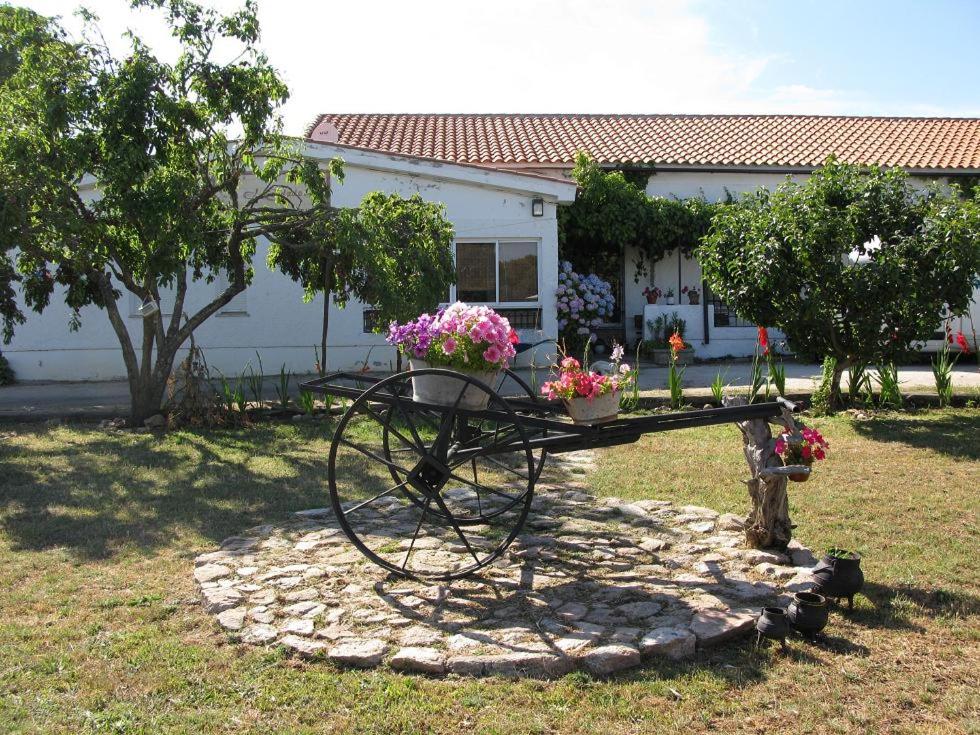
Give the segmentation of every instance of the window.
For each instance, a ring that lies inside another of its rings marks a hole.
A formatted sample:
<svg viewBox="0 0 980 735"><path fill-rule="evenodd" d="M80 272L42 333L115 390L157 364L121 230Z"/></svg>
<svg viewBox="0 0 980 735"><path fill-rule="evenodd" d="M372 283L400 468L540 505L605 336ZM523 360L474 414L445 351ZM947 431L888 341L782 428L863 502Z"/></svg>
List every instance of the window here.
<svg viewBox="0 0 980 735"><path fill-rule="evenodd" d="M538 245L537 241L485 241L481 242L461 242L456 244L457 283L455 289L455 299L475 303L536 304L539 300L539 266Z"/></svg>
<svg viewBox="0 0 980 735"><path fill-rule="evenodd" d="M219 310L218 315L247 315L247 290L241 292L236 295L226 304ZM225 272L219 272L216 276L214 282L215 291L213 296L218 297L231 284Z"/></svg>
<svg viewBox="0 0 980 735"><path fill-rule="evenodd" d="M706 283L704 290L706 303L714 307L714 312L713 327L752 327L756 325L737 316L733 309L719 297L710 291Z"/></svg>
<svg viewBox="0 0 980 735"><path fill-rule="evenodd" d="M380 312L376 309L372 307L367 307L363 309L362 316L362 332L366 334L375 333L380 324L379 320Z"/></svg>

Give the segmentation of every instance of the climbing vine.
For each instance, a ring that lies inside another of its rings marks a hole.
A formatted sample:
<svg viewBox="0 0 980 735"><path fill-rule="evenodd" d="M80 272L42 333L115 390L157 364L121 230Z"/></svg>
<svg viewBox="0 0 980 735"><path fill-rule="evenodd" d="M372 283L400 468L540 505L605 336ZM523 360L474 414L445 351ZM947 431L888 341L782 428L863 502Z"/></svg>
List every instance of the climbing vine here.
<svg viewBox="0 0 980 735"><path fill-rule="evenodd" d="M603 169L585 154L579 153L572 175L580 187L574 204L559 209L559 243L561 258L572 261L579 270L605 273L611 262L618 263L627 247L634 248L638 276L647 272L648 265L657 261L678 248L688 258L708 231L713 216L720 205L707 202L702 196L685 200L647 196L642 183L649 174Z"/></svg>

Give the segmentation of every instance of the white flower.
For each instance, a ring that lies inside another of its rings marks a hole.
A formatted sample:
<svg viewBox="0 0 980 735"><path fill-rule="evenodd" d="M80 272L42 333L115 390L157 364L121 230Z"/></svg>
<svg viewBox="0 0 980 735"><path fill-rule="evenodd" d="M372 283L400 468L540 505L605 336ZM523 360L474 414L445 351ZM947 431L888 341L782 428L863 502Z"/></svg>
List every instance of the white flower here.
<svg viewBox="0 0 980 735"><path fill-rule="evenodd" d="M618 362L623 358L625 353L624 349L622 345L616 344L613 349L611 355L613 361Z"/></svg>

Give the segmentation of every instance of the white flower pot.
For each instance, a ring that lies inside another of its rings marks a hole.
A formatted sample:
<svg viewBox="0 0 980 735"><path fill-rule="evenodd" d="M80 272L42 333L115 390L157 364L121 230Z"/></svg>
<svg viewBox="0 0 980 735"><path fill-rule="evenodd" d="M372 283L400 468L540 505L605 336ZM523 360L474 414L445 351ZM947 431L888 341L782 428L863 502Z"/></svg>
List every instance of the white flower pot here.
<svg viewBox="0 0 980 735"><path fill-rule="evenodd" d="M454 406L464 382L448 375L432 375L413 376L413 400L417 402L437 405ZM476 379L495 389L501 371L464 371L431 364L423 360L410 359L409 364L412 371L430 368L451 369L459 373ZM458 405L460 409L481 410L486 408L489 402L490 394L474 385L468 384Z"/></svg>
<svg viewBox="0 0 980 735"><path fill-rule="evenodd" d="M668 305L674 305L674 303L675 297L671 296L667 296L669 297L665 297L665 304Z"/></svg>
<svg viewBox="0 0 980 735"><path fill-rule="evenodd" d="M618 415L620 395L619 390L602 395L590 401L584 397L578 397L565 401L566 410L574 423L588 425L608 422L616 419Z"/></svg>

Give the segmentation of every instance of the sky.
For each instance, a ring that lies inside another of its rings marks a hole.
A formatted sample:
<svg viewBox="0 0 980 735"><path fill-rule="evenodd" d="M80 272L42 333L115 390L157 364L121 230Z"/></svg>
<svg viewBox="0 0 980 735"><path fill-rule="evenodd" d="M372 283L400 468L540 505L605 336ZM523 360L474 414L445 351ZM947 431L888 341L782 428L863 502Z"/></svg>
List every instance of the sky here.
<svg viewBox="0 0 980 735"><path fill-rule="evenodd" d="M659 1L604 0L259 0L263 48L291 89L291 98L283 110L287 132L298 134L321 112L594 113L782 113L980 117L980 83L975 48L980 35L980 0L687 0ZM85 6L100 16L104 35L119 52L126 50L122 36L127 27L166 58L175 50L160 16L152 11L131 12L125 0L86 0ZM69 28L78 27L72 16L74 0L11 0L48 15L61 15ZM226 12L238 6L234 0L202 0Z"/></svg>

